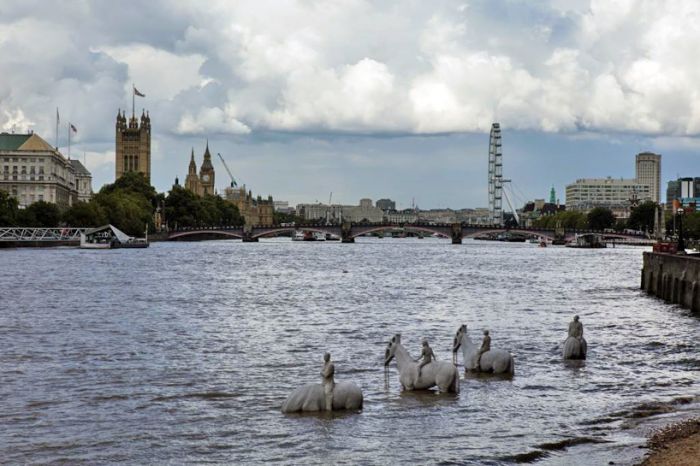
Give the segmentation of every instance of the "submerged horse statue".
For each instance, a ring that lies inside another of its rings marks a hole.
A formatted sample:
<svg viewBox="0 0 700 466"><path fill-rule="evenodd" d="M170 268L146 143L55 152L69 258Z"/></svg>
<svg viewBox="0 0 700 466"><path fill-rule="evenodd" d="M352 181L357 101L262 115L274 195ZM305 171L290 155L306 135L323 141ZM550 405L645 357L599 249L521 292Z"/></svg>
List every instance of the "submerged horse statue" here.
<svg viewBox="0 0 700 466"><path fill-rule="evenodd" d="M308 384L294 390L288 397L282 407L282 413L352 410L361 410L363 403L363 395L361 389L352 382L344 381L335 383L334 378L334 366L330 360L330 353L325 353L324 358L324 366L321 372L322 384Z"/></svg>
<svg viewBox="0 0 700 466"><path fill-rule="evenodd" d="M434 360L423 366L419 373L419 363L411 357L408 351L401 343L401 336L397 333L390 341L386 347L384 365L388 366L392 359L396 358L397 366L402 390L410 391L415 390L425 390L437 386L440 392L459 393L459 374L455 365L449 362L439 361Z"/></svg>
<svg viewBox="0 0 700 466"><path fill-rule="evenodd" d="M587 343L583 336L583 324L579 321L579 317L577 314L570 324L568 330L568 336L564 343L563 354L564 359L575 360L585 360L587 353Z"/></svg>
<svg viewBox="0 0 700 466"><path fill-rule="evenodd" d="M453 353L456 357L458 349L461 347L463 352L465 370L472 371L491 372L495 374L514 374L514 358L508 351L499 349L492 349L483 353L479 360L479 354L480 346L472 341L467 332L467 326L462 324L459 328L454 338L453 349Z"/></svg>

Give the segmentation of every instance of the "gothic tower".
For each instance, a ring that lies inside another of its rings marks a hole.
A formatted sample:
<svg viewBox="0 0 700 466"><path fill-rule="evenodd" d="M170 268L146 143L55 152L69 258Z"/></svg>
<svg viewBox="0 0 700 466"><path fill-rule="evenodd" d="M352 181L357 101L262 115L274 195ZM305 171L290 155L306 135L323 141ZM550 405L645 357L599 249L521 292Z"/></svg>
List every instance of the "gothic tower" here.
<svg viewBox="0 0 700 466"><path fill-rule="evenodd" d="M208 140L207 143L204 155L204 159L200 169L200 175L199 177L202 188L202 195L206 194L213 195L214 193L215 179L215 175L214 168L211 161L211 156L208 145Z"/></svg>
<svg viewBox="0 0 700 466"><path fill-rule="evenodd" d="M198 179L196 164L194 158L194 150L192 149L191 155L191 159L189 165L188 173L185 180L185 189L189 190L198 195L202 195L202 189L199 178Z"/></svg>
<svg viewBox="0 0 700 466"><path fill-rule="evenodd" d="M127 120L124 112L118 112L116 124L116 147L115 156L116 178L121 177L124 173L133 171L143 173L150 184L151 166L151 128L150 117L147 112L142 112L139 122L133 113L127 124Z"/></svg>

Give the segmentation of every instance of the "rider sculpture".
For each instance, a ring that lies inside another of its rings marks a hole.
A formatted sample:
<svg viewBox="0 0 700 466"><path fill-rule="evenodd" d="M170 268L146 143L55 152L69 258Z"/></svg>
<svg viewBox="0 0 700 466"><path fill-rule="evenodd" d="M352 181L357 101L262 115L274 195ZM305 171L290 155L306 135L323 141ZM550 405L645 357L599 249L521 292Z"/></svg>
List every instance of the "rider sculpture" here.
<svg viewBox="0 0 700 466"><path fill-rule="evenodd" d="M433 361L436 358L431 348L428 343L427 339L424 339L422 343L422 348L421 355L419 359L420 362L418 368L418 373L417 377L420 378L421 374L422 368Z"/></svg>
<svg viewBox="0 0 700 466"><path fill-rule="evenodd" d="M477 362L477 370L479 370L481 362L481 358L483 354L489 351L490 351L491 338L489 335L489 330L484 330L483 335L484 333L484 336L481 347L480 346Z"/></svg>
<svg viewBox="0 0 700 466"><path fill-rule="evenodd" d="M321 373L324 393L325 409L327 411L332 411L333 407L333 390L335 385L334 378L334 364L330 361L331 357L330 353L326 352L324 355L324 364Z"/></svg>

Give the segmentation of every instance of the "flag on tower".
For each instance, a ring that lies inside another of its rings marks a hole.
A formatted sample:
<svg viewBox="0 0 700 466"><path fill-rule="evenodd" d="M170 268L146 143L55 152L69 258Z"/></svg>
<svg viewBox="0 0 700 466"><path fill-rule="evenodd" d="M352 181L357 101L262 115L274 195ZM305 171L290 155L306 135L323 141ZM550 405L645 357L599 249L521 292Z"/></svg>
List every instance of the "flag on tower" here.
<svg viewBox="0 0 700 466"><path fill-rule="evenodd" d="M60 121L60 119L58 107L57 106L56 113L56 119L57 125Z"/></svg>
<svg viewBox="0 0 700 466"><path fill-rule="evenodd" d="M145 97L145 94L141 93L137 88L133 87L134 93L136 95L140 97Z"/></svg>
<svg viewBox="0 0 700 466"><path fill-rule="evenodd" d="M77 128L72 124L70 124L70 127L73 132L77 133Z"/></svg>

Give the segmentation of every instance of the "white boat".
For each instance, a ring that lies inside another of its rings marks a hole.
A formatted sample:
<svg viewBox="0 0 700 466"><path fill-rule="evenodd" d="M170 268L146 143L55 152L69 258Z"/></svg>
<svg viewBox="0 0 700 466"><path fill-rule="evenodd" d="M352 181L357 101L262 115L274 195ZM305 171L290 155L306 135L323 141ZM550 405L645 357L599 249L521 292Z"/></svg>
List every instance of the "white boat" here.
<svg viewBox="0 0 700 466"><path fill-rule="evenodd" d="M304 241L304 234L302 231L296 230L293 235L292 237L292 241Z"/></svg>
<svg viewBox="0 0 700 466"><path fill-rule="evenodd" d="M320 232L313 232L313 236L315 241L326 241L326 236L324 233Z"/></svg>

